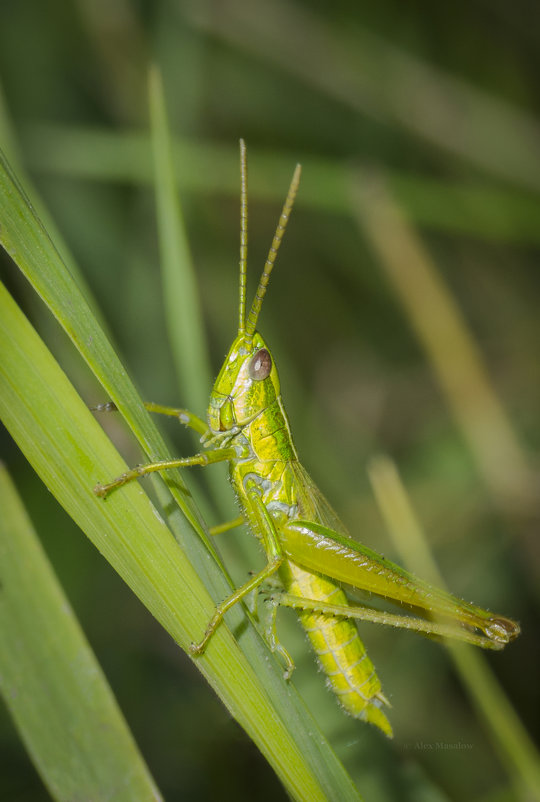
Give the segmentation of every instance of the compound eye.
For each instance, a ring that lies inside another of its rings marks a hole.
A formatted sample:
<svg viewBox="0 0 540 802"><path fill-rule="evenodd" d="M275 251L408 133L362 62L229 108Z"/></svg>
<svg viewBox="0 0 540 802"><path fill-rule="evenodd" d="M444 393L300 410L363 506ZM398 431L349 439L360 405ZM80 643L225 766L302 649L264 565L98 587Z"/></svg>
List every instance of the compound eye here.
<svg viewBox="0 0 540 802"><path fill-rule="evenodd" d="M249 374L252 379L259 381L266 379L270 374L272 367L272 360L269 352L265 349L260 349L253 357L249 366Z"/></svg>

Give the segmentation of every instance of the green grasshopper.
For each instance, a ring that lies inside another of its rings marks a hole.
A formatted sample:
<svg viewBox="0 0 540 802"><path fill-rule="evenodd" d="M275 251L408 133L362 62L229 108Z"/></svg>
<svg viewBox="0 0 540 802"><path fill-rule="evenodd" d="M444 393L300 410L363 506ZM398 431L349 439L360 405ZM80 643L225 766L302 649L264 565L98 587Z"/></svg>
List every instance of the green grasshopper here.
<svg viewBox="0 0 540 802"><path fill-rule="evenodd" d="M500 649L520 634L519 624L461 600L433 586L353 540L300 463L281 396L278 374L270 349L256 327L267 285L297 192L301 168L297 165L250 311L246 318L247 227L247 172L245 143L241 140L241 221L238 331L214 385L205 422L188 411L147 404L149 410L178 417L180 421L202 435L203 451L193 456L138 466L106 484L96 485L95 494L102 496L144 474L176 467L226 462L242 514L241 518L215 528L216 533L245 522L259 540L268 559L265 566L217 607L201 640L190 647L192 655L201 655L227 610L277 574L285 591L273 598L274 606L267 634L271 648L284 658L287 678L295 665L285 649L278 641L275 630L276 604L296 608L329 684L346 711L377 726L390 737L392 729L382 707L388 703L381 689L381 684L352 619L378 622L437 636L457 638L485 648ZM341 584L386 597L406 607L424 611L428 619L388 613L349 603Z"/></svg>

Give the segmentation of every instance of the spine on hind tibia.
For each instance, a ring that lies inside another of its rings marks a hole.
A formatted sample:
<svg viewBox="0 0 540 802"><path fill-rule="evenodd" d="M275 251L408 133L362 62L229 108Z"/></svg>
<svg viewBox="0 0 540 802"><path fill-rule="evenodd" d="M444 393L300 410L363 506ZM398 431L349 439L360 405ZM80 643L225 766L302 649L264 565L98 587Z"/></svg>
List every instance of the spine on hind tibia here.
<svg viewBox="0 0 540 802"><path fill-rule="evenodd" d="M376 725L388 736L392 737L392 728L381 707L388 703L382 692L379 678L360 638L355 623L350 619L309 611L299 611L299 618L310 639L320 664L327 677L328 683L345 710L353 716ZM304 598L319 600L324 603L347 606L348 602L343 591L333 583L301 568L289 562L282 575L288 593Z"/></svg>

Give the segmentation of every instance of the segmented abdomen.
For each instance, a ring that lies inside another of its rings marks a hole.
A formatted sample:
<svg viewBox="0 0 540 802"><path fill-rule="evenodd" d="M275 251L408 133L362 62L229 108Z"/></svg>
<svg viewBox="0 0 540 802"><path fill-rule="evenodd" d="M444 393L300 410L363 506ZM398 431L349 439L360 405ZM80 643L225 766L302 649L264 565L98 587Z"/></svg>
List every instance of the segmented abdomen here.
<svg viewBox="0 0 540 802"><path fill-rule="evenodd" d="M392 736L392 728L381 708L387 701L382 693L380 680L360 638L355 623L349 619L311 611L299 611L299 618L308 635L321 666L327 676L329 685L346 711L355 717L371 722L388 735ZM297 596L330 604L347 605L347 599L343 591L335 584L301 568L293 563L289 562L281 571L282 579L288 592Z"/></svg>

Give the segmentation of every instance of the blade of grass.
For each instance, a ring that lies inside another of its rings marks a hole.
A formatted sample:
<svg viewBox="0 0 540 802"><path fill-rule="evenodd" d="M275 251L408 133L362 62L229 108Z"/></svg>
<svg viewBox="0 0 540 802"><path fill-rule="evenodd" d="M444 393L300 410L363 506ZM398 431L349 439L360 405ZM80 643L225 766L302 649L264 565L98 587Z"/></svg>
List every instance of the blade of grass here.
<svg viewBox="0 0 540 802"><path fill-rule="evenodd" d="M102 327L105 325L97 306L84 277L77 265L69 247L62 236L55 223L41 199L37 190L24 170L18 141L16 138L8 108L0 85L0 142L3 150L10 162L17 171L18 179L36 211L54 242L56 247L59 252L71 275L75 280L86 298L94 314L99 320Z"/></svg>
<svg viewBox="0 0 540 802"><path fill-rule="evenodd" d="M202 412L207 407L210 388L209 381L211 374L210 360L194 270L177 187L175 161L173 157L172 142L167 115L161 75L156 66L149 73L149 96L152 148L155 177L156 208L161 258L160 262L166 323L177 376L180 396L188 408ZM224 465L203 475L223 520L231 519L236 514ZM195 448L200 451L199 437L192 436ZM220 546L227 555L230 545L226 542ZM189 170L189 162L184 160L180 166Z"/></svg>
<svg viewBox="0 0 540 802"><path fill-rule="evenodd" d="M367 237L402 304L418 337L428 356L457 423L496 502L501 505L526 503L535 497L532 479L527 460L508 417L490 379L481 354L458 307L420 240L406 220L380 177L373 174L368 178L357 172L351 185L353 210L358 226Z"/></svg>
<svg viewBox="0 0 540 802"><path fill-rule="evenodd" d="M489 735L508 769L510 777L522 800L531 802L540 800L540 757L511 704L483 656L478 650L446 640L445 644L468 695L484 722ZM376 498L390 535L405 565L411 570L442 589L444 583L431 555L424 532L416 516L395 465L390 459L382 456L372 461L369 473Z"/></svg>
<svg viewBox="0 0 540 802"><path fill-rule="evenodd" d="M79 286L74 280L4 157L0 153L0 211L1 217L0 242L13 259L69 336L77 349L102 385L109 399L113 401L138 439L150 461L168 458L168 454L162 438L152 420L146 411L137 392L103 330L96 319ZM190 524L183 524L182 535L193 547L193 559L198 560L198 570L206 574L207 559L199 550L199 538L205 539L204 525L177 470L166 474L170 481L170 490ZM212 550L212 546L207 542L207 548Z"/></svg>
<svg viewBox="0 0 540 802"><path fill-rule="evenodd" d="M214 561L194 533L183 542L195 566L195 571L179 550L140 487L128 487L105 502L94 497L91 489L98 480L119 474L125 468L82 402L74 403L72 387L64 387L64 375L46 376L45 369L53 371L49 356L33 332L24 361L14 333L16 320L18 333L24 343L29 332L13 312L13 321L8 324L6 315L0 316L13 357L13 367L4 374L3 403L7 425L48 487L173 637L184 646L203 632L214 606L200 584L201 577L215 596L225 597L228 585ZM355 788L292 689L284 684L281 669L251 626L241 632L242 644L254 669L248 665L226 626L221 626L204 657L195 661L231 711L267 757L295 798L304 798L308 785L316 798L358 799ZM118 406L122 406L135 434L144 442L154 443L152 422L146 423L144 410L122 366L63 265L45 232L4 163L0 163L0 239L48 304ZM185 491L169 480L170 492L184 501ZM241 610L235 609L229 621L245 623ZM44 397L44 389L51 390L52 396ZM268 706L268 696L272 697L274 708ZM69 477L68 488L61 480Z"/></svg>
<svg viewBox="0 0 540 802"><path fill-rule="evenodd" d="M494 175L536 191L540 190L540 129L537 119L502 99L493 96L434 68L358 25L346 30L342 27L333 31L311 8L276 0L246 4L237 0L224 0L220 5L220 14L214 14L211 6L198 2L184 3L181 10L195 25L261 60L265 60L359 113L391 125L397 124L439 147L464 158ZM320 54L325 54L325 69L320 69ZM302 47L298 46L298 31L302 31Z"/></svg>
<svg viewBox="0 0 540 802"><path fill-rule="evenodd" d="M404 207L410 219L416 223L437 230L468 234L498 241L536 243L540 242L540 202L534 195L485 183L460 183L394 170L388 172L389 186ZM41 173L108 182L151 183L153 176L149 137L145 133L119 132L37 123L22 132L28 166ZM280 185L288 182L291 163L301 162L304 167L302 190L297 201L298 205L341 214L350 212L350 163L318 158L308 155L270 153L251 147L249 152L257 158L258 176L251 181L250 196L258 200L282 201ZM173 142L173 172L181 190L238 196L238 157L236 148L175 138Z"/></svg>
<svg viewBox="0 0 540 802"><path fill-rule="evenodd" d="M160 246L164 304L167 325L178 377L186 405L193 410L206 410L210 390L209 381L211 370L195 278L177 190L169 130L161 77L156 67L149 74L149 90L152 151L154 160L157 216Z"/></svg>
<svg viewBox="0 0 540 802"><path fill-rule="evenodd" d="M6 704L44 782L54 799L70 801L77 797L98 800L160 800L161 796L141 756L98 663L57 580L5 467L0 465L0 556L2 595L0 610L0 687Z"/></svg>

